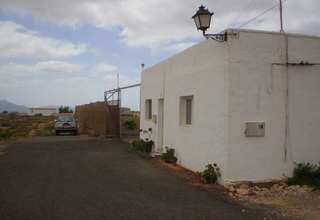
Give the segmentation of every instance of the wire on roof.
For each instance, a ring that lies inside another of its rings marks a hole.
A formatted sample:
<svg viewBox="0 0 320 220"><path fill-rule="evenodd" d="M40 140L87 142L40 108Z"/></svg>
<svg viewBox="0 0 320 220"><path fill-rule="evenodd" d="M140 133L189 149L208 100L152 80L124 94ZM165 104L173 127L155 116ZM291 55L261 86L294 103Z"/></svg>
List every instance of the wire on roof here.
<svg viewBox="0 0 320 220"><path fill-rule="evenodd" d="M245 13L245 11L250 10L254 4L256 0L252 0L248 3L250 4L245 5L247 6L242 9L245 9L241 11L243 12L240 12L238 16L230 23L231 24L227 26L230 26L232 27L236 22L236 21L241 20L241 19Z"/></svg>
<svg viewBox="0 0 320 220"><path fill-rule="evenodd" d="M270 11L274 9L280 5L280 3L277 3L277 4L267 9L261 13L250 19L239 26L237 27L239 28L243 27L247 25L255 20L260 17L264 15ZM284 0L284 4L286 1L288 0Z"/></svg>

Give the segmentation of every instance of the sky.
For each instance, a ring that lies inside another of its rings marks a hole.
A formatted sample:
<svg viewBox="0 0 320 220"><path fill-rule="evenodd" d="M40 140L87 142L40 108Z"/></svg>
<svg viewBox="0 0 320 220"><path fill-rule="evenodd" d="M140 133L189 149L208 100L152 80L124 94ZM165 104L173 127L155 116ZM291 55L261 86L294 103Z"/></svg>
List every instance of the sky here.
<svg viewBox="0 0 320 220"><path fill-rule="evenodd" d="M228 28L240 28L279 31L279 11L277 7L244 26L241 25L280 2L277 0L167 0L34 0L0 0L0 98L19 104L31 107L42 106L64 105L73 106L103 100L103 91L117 87L117 72L120 76L120 87L140 82L141 63L144 63L147 68L191 46L204 40L201 33L197 32L191 17L202 3L215 13L213 19L211 29L207 32L216 33ZM300 33L320 36L320 0L284 0L284 27L286 32ZM122 105L130 107L137 111L139 107L139 88L123 91Z"/></svg>

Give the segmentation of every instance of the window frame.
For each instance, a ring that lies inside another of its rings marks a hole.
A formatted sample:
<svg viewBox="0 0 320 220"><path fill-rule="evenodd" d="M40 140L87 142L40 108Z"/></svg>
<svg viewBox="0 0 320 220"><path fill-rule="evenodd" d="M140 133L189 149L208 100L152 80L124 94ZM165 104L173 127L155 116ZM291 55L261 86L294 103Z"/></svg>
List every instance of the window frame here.
<svg viewBox="0 0 320 220"><path fill-rule="evenodd" d="M147 120L151 120L152 118L152 99L146 99L145 102L145 119Z"/></svg>
<svg viewBox="0 0 320 220"><path fill-rule="evenodd" d="M187 96L180 96L180 125L183 126L192 126L192 125L194 121L194 97L193 95L189 95Z"/></svg>

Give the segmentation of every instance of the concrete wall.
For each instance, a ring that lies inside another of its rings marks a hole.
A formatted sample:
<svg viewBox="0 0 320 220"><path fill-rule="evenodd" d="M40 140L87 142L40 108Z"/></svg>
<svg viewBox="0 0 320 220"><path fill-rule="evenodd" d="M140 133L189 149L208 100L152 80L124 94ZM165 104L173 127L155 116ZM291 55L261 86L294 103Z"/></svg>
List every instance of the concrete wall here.
<svg viewBox="0 0 320 220"><path fill-rule="evenodd" d="M286 94L286 77L283 66L273 66L272 63L276 63L285 62L285 56L284 37L280 35L262 33L240 32L238 39L234 39L230 43L229 84L229 141L228 158L229 168L226 175L226 179L231 181L276 179L282 177L285 171L286 163L283 159L285 139L285 114L286 110L285 106ZM245 122L251 122L253 121L265 121L265 137L245 137Z"/></svg>
<svg viewBox="0 0 320 220"><path fill-rule="evenodd" d="M202 171L207 163L218 163L223 169L226 165L227 155L226 149L227 133L227 82L228 84L227 63L228 59L226 45L211 40L207 40L159 64L144 71L142 75L141 98L141 128L145 130L151 126L153 130L152 137L156 141L157 131L157 124L150 121L146 121L144 117L145 107L145 99L153 98L153 114L157 115L158 103L158 98L164 98L164 146L168 146L175 149L178 158L178 162L187 168L197 171ZM181 96L189 96L193 95L193 118L192 125L186 126L180 124L179 105ZM147 134L141 136L146 138ZM157 149L162 146L156 146Z"/></svg>
<svg viewBox="0 0 320 220"><path fill-rule="evenodd" d="M319 128L320 120L320 65L316 65L312 66L289 66L289 130L288 134L289 138L288 145L288 157L295 162L305 162L320 163L320 132ZM289 41L291 46L289 52L290 62L308 61L310 63L320 63L320 38L304 38L291 36Z"/></svg>
<svg viewBox="0 0 320 220"><path fill-rule="evenodd" d="M152 114L157 115L158 104L158 100L164 97L164 87L163 89L164 71L159 64L146 70L142 74L141 78L140 97L140 129L144 130L140 134L141 138L146 138L151 139L156 142L155 151L159 151L162 146L157 146L157 123L155 123L151 120L147 120L145 112L146 112L145 99L152 99ZM152 130L152 132L149 132L150 127Z"/></svg>
<svg viewBox="0 0 320 220"><path fill-rule="evenodd" d="M248 180L257 181L283 178L285 176L291 176L294 162L302 162L307 161L316 163L320 161L320 153L317 126L320 121L319 109L320 105L320 73L318 67L306 67L292 66L288 67L289 91L289 101L286 96L287 80L287 66L277 64L286 63L286 57L285 36L280 34L260 32L248 32L244 31L239 34L239 39L235 39L230 42L229 89L229 129L228 170L225 177L231 181ZM289 62L297 62L306 61L311 62L320 61L319 51L320 39L312 39L299 36L288 36L288 48ZM246 121L265 121L266 125L265 137L259 138L249 138L244 135ZM286 139L286 105L288 101L289 127L289 135Z"/></svg>

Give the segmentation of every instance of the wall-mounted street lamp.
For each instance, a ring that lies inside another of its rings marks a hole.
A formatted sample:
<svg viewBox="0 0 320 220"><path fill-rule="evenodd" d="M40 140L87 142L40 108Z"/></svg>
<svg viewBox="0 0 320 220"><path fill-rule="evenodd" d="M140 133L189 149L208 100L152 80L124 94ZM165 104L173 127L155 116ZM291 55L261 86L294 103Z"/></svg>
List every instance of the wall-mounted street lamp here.
<svg viewBox="0 0 320 220"><path fill-rule="evenodd" d="M211 17L215 14L211 12L202 5L201 5L196 13L192 18L193 18L196 26L199 31L200 29L203 33L203 36L207 38L209 38L222 42L227 41L227 34L207 34L205 33L208 28L210 28L211 21Z"/></svg>

